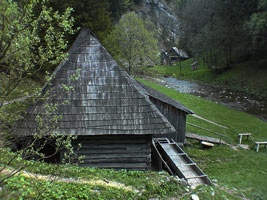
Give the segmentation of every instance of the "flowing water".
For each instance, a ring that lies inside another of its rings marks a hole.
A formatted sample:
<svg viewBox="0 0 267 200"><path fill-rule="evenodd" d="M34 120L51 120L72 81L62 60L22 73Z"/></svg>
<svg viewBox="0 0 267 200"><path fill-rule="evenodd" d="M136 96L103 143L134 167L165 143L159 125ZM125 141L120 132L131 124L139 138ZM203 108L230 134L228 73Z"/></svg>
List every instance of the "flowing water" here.
<svg viewBox="0 0 267 200"><path fill-rule="evenodd" d="M211 101L216 102L237 110L243 111L250 114L255 116L267 122L267 100L263 98L253 96L249 96L248 94L227 89L224 89L197 82L191 82L183 80L178 80L174 78L161 78L159 81L157 78L157 82L168 87L180 92L192 94L201 97L203 97Z"/></svg>

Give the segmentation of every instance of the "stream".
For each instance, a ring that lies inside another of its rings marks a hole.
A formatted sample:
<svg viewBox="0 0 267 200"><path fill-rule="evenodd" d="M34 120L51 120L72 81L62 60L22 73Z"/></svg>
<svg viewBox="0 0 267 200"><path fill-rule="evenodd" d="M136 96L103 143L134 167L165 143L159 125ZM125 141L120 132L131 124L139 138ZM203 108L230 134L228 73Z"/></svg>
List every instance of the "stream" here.
<svg viewBox="0 0 267 200"><path fill-rule="evenodd" d="M177 91L183 93L188 93L197 96L202 97L214 102L222 104L236 110L242 111L255 116L267 122L267 100L263 98L248 95L248 94L227 89L224 89L217 87L212 86L198 82L191 82L183 80L178 80L174 78L163 78L154 80L159 84L172 88Z"/></svg>
<svg viewBox="0 0 267 200"><path fill-rule="evenodd" d="M248 94L231 90L212 86L198 82L191 82L183 80L178 80L174 78L170 78L150 79L150 80L162 85L172 88L179 92L192 94L201 97L208 99L208 100L222 104L236 110L242 111L255 116L267 122L267 99L262 98L248 95ZM158 30L168 30L166 37L179 38L179 21L172 12L170 8L160 0L146 0L140 12L140 13L144 18L155 22L156 26Z"/></svg>

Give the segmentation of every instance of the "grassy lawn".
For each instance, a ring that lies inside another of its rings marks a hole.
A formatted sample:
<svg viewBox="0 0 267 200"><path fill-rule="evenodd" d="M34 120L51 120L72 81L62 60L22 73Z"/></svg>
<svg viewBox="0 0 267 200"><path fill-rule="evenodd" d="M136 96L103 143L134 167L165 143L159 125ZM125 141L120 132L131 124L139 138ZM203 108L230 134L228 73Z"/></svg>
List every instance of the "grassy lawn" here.
<svg viewBox="0 0 267 200"><path fill-rule="evenodd" d="M246 150L239 148L235 150L229 146L219 145L212 149L208 150L203 150L197 141L189 141L194 145L185 147L185 151L193 158L211 179L217 179L219 185L237 192L242 198L242 194L252 199L267 199L267 181L267 150L262 146L257 154L254 147L250 150ZM205 118L223 125L230 128L225 129L196 118L189 116L187 121L194 124L226 135L223 139L231 145L236 145L238 142L238 133L247 132L252 133L253 140L266 141L267 139L267 123L262 121L259 119L245 113L233 110L226 107L192 95L179 93L172 89L170 89L145 81L141 81L144 83L180 102L192 110L197 114ZM216 137L216 135L187 125L187 131L204 135ZM242 141L251 147L253 146L253 142L244 140Z"/></svg>
<svg viewBox="0 0 267 200"><path fill-rule="evenodd" d="M196 194L202 199L240 199L238 195L229 193L222 188L211 186L202 185L192 191L189 187L183 185L173 177L164 172L142 171L130 171L122 170L118 171L92 168L81 168L76 166L64 165L53 165L42 162L28 161L21 159L16 159L14 163L9 165L8 169L12 169L23 165L27 165L25 171L37 174L57 176L46 180L39 178L28 178L25 174L21 173L8 179L1 186L0 195L0 199L83 199L94 200L119 199L123 200L127 199L145 200L154 198L161 199L190 199L191 194ZM6 149L0 149L0 167L2 168L13 154ZM4 175L0 173L0 180ZM81 180L78 182L73 182L73 180ZM69 181L62 181L63 179Z"/></svg>
<svg viewBox="0 0 267 200"><path fill-rule="evenodd" d="M130 171L122 170L118 171L106 169L88 168L81 168L76 166L66 165L53 165L42 162L28 161L18 158L6 169L11 169L25 165L25 171L37 174L50 175L57 176L46 180L39 178L28 178L25 174L21 173L5 181L0 187L0 199L83 199L94 200L119 199L123 200L128 199L144 200L151 199L190 199L191 194L197 194L202 199L227 199L231 200L237 199L241 199L239 193L223 187L202 185L193 190L187 186L183 185L173 177L164 172L142 171ZM0 149L0 167L1 169L13 154L6 149ZM0 172L0 180L5 176ZM73 180L81 180L78 182L73 182ZM62 181L63 179L68 181Z"/></svg>

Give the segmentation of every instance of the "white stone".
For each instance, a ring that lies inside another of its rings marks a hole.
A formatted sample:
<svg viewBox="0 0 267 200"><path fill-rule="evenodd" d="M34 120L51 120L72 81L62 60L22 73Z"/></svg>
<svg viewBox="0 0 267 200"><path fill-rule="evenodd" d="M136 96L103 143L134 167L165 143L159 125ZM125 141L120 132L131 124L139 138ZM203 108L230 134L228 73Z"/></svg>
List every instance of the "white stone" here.
<svg viewBox="0 0 267 200"><path fill-rule="evenodd" d="M214 192L213 188L211 188L212 190L211 195L214 196L215 196L215 190Z"/></svg>
<svg viewBox="0 0 267 200"><path fill-rule="evenodd" d="M196 194L192 194L191 196L191 200L199 200L199 198Z"/></svg>
<svg viewBox="0 0 267 200"><path fill-rule="evenodd" d="M219 181L216 179L212 179L212 182L217 183Z"/></svg>

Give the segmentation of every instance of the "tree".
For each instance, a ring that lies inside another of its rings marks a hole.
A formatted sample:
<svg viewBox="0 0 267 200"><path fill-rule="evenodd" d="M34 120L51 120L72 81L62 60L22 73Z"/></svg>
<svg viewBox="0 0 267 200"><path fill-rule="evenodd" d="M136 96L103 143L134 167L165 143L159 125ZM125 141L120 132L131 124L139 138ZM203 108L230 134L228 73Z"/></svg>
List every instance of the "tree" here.
<svg viewBox="0 0 267 200"><path fill-rule="evenodd" d="M86 27L90 29L100 40L103 40L106 36L111 30L112 29L112 25L111 12L109 11L110 7L110 2L107 0L78 0L80 1L74 0L51 0L47 3L56 10L59 10L61 13L69 7L73 8L73 11L72 16L75 20L74 25L77 29L79 27L81 28Z"/></svg>
<svg viewBox="0 0 267 200"><path fill-rule="evenodd" d="M256 51L258 50L262 50L263 48L267 48L267 38L266 40L267 34L267 0L260 0L258 4L257 11L252 14L248 23L249 30L253 40L253 46Z"/></svg>
<svg viewBox="0 0 267 200"><path fill-rule="evenodd" d="M151 23L143 21L138 15L133 12L129 12L123 16L119 22L115 27L115 28L107 38L104 43L105 45L115 58L124 65L126 69L129 74L137 73L138 71L137 66L149 64L157 62L158 45L151 27Z"/></svg>
<svg viewBox="0 0 267 200"><path fill-rule="evenodd" d="M67 9L64 13L60 14L47 7L44 1L40 0L30 1L12 1L0 0L0 86L0 101L14 98L13 95L25 96L29 91L29 87L20 87L36 73L50 65L55 65L62 61L66 56L67 41L65 39L66 34L73 34L73 19L71 16L72 9ZM42 160L52 157L62 150L66 150L66 157L71 157L74 153L71 144L72 136L66 136L58 132L57 127L57 123L61 116L54 115L54 111L59 107L52 102L45 105L45 115L38 115L35 120L39 125L34 132L27 138L18 134L13 134L13 130L14 121L23 118L22 112L26 105L21 102L19 103L0 107L0 137L1 145L5 144L5 147L12 147L12 150L19 150L9 155L13 156L3 158L0 162L0 188L4 192L6 181L34 162L26 162L16 166L16 161L20 158ZM35 92L31 100L35 102L46 98L46 94L40 93L40 88L36 88ZM54 145L54 150L48 154L43 151L47 145ZM10 153L9 148L3 148L0 153ZM19 147L13 144L19 142ZM33 192L43 192L37 190Z"/></svg>
<svg viewBox="0 0 267 200"><path fill-rule="evenodd" d="M112 11L112 16L116 21L119 20L122 15L127 11L133 7L134 3L132 0L113 0L109 3L111 3L110 7L111 13Z"/></svg>
<svg viewBox="0 0 267 200"><path fill-rule="evenodd" d="M248 43L249 37L247 31L244 27L245 23L255 8L255 1L229 0L222 0L218 1L208 0L187 0L183 7L180 14L181 24L181 37L182 45L186 46L194 56L201 56L205 55L206 59L205 60L210 64L218 64L213 61L218 55L224 58L226 66L229 66L232 62L234 51L236 55L241 53L241 51L236 49L247 50L249 46ZM217 56L213 55L217 54Z"/></svg>
<svg viewBox="0 0 267 200"><path fill-rule="evenodd" d="M1 98L5 98L18 88L19 84L46 67L49 64L56 65L65 57L65 53L67 46L67 42L65 39L66 34L73 34L73 19L71 16L71 9L68 9L61 15L45 5L43 1L32 1L21 6L17 3L12 1L0 0L0 25L1 29L0 36L0 93ZM41 8L39 13L34 13L35 8Z"/></svg>

